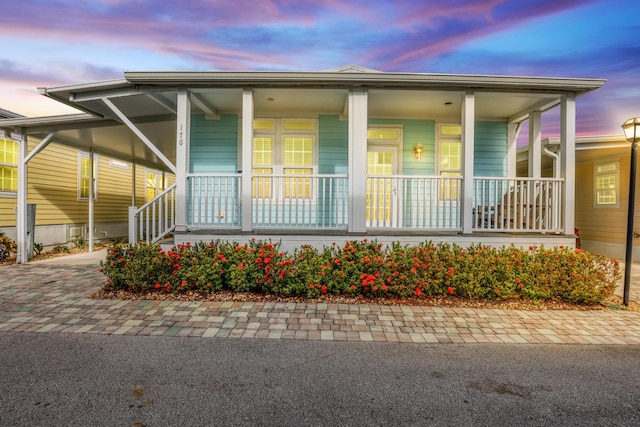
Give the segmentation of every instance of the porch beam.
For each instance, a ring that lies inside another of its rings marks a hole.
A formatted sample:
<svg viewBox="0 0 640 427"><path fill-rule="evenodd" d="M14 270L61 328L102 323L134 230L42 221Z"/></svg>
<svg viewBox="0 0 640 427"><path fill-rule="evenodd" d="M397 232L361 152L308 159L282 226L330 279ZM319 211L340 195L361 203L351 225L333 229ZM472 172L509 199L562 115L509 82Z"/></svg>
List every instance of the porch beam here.
<svg viewBox="0 0 640 427"><path fill-rule="evenodd" d="M203 111L207 117L218 119L221 117L217 109L211 105L199 94L191 93L191 102Z"/></svg>
<svg viewBox="0 0 640 427"><path fill-rule="evenodd" d="M472 222L473 199L474 161L475 127L475 92L466 92L462 98L461 118L462 128L461 138L463 154L463 172L462 207L461 211L462 219L462 230L463 234L468 234L472 232L473 220Z"/></svg>
<svg viewBox="0 0 640 427"><path fill-rule="evenodd" d="M74 102L81 102L101 100L105 98L111 98L131 96L139 95L143 94L136 88L121 89L100 91L93 91L80 94L71 92L69 96L69 101ZM148 91L144 92L147 93Z"/></svg>
<svg viewBox="0 0 640 427"><path fill-rule="evenodd" d="M174 114L177 114L177 106L172 102L166 99L159 94L155 93L147 93L146 96L161 106L169 111Z"/></svg>
<svg viewBox="0 0 640 427"><path fill-rule="evenodd" d="M27 224L27 168L28 138L26 132L20 134L20 140L18 146L18 177L17 200L16 229L17 257L16 261L20 264L28 262L28 247Z"/></svg>
<svg viewBox="0 0 640 427"><path fill-rule="evenodd" d="M177 92L177 112L176 135L176 167L174 171L176 179L176 209L175 228L177 232L186 232L188 227L188 201L187 174L189 169L190 153L190 129L191 107L188 90L180 88Z"/></svg>
<svg viewBox="0 0 640 427"><path fill-rule="evenodd" d="M561 104L560 95L553 95L558 97L552 100L546 99L542 100L526 110L519 112L508 118L508 123L520 123L530 118L531 113L535 111L544 112Z"/></svg>
<svg viewBox="0 0 640 427"><path fill-rule="evenodd" d="M529 117L529 130L528 147L529 145L528 154L529 152L528 161L528 177L541 178L542 157L541 111L532 111Z"/></svg>
<svg viewBox="0 0 640 427"><path fill-rule="evenodd" d="M49 144L56 133L55 131L50 133L44 138L41 141L26 157L24 161L27 163L41 151Z"/></svg>
<svg viewBox="0 0 640 427"><path fill-rule="evenodd" d="M367 156L368 96L366 89L352 89L349 94L348 131L348 175L349 201L348 232L353 233L366 233L366 191L367 169Z"/></svg>
<svg viewBox="0 0 640 427"><path fill-rule="evenodd" d="M562 193L561 208L565 235L573 235L575 232L575 155L576 115L575 94L569 94L562 97L561 107L560 140L560 170L561 176L564 180L564 190Z"/></svg>
<svg viewBox="0 0 640 427"><path fill-rule="evenodd" d="M102 98L102 100L118 117L157 157L176 175L176 167L142 132L135 125L109 98Z"/></svg>
<svg viewBox="0 0 640 427"><path fill-rule="evenodd" d="M244 89L242 95L242 121L241 162L240 167L241 173L241 195L242 209L241 216L242 220L241 229L244 232L252 231L252 151L253 133L254 105L253 90L249 89Z"/></svg>

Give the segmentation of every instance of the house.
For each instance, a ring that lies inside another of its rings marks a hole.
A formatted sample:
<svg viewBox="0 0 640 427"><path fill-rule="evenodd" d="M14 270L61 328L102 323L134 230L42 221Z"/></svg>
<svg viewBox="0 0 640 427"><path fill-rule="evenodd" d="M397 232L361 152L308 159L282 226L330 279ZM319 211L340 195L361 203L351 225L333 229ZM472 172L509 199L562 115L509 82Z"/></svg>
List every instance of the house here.
<svg viewBox="0 0 640 427"><path fill-rule="evenodd" d="M7 120L3 127L22 135L20 141L45 140L50 133L59 142L165 168L176 176L175 183L146 207L130 208L129 240L157 240L172 232L176 243L223 238L242 241L252 237L281 240L287 250L307 242L316 245L367 237L382 241L480 243L495 245L575 245L575 168L574 163L576 98L602 86L605 80L593 79L400 73L387 73L349 65L339 69L317 72L221 71L125 72L124 79L41 89L43 95L86 112L74 122L49 119ZM551 109L560 109L559 176L550 179L541 175L542 148L541 113ZM532 161L528 177L516 176L516 141L523 122L529 123L529 144ZM19 196L19 206L26 205L26 195ZM31 154L23 147L22 160Z"/></svg>
<svg viewBox="0 0 640 427"><path fill-rule="evenodd" d="M90 146L76 144L51 130L54 137L42 144L43 139L36 136L28 136L27 151L34 154L28 161L26 193L28 204L35 206L34 242L47 247L67 244L77 238L89 240L89 223L93 220L92 231L97 238L126 238L128 231L128 208L132 205L141 205L162 191L172 177L153 167L136 167L132 162L104 153L92 153ZM6 121L12 121L12 126L0 131L0 230L15 240L18 202L18 190L19 148L21 140L20 130L23 124L30 126L35 121L0 109L0 126ZM76 115L35 119L37 123L47 122L52 129L56 127L77 127L80 122ZM90 160L94 163L93 174L94 187L90 190ZM93 189L93 202L89 203L89 193ZM94 205L90 219L89 204Z"/></svg>
<svg viewBox="0 0 640 427"><path fill-rule="evenodd" d="M590 252L603 254L618 259L625 259L626 253L627 220L628 210L630 165L630 144L623 134L618 135L594 136L580 136L576 138L575 167L576 174L575 213L575 225L579 233L581 246ZM557 153L560 142L558 138L543 139L543 152L548 154L543 157L542 166L543 176L552 177L558 175L558 157ZM527 167L528 147L523 147L518 150L518 176L527 176ZM634 225L640 226L640 210L636 207ZM633 256L634 261L640 261L640 252L635 250Z"/></svg>

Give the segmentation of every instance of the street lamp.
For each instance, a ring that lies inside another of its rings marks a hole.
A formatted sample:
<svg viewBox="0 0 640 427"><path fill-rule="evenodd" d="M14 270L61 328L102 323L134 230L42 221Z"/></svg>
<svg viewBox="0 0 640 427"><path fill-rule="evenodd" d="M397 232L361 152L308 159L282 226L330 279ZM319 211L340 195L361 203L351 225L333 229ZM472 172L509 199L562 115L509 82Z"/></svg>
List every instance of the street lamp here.
<svg viewBox="0 0 640 427"><path fill-rule="evenodd" d="M631 144L630 175L627 227L626 246L625 273L624 282L623 305L628 306L629 302L630 285L632 261L634 216L635 194L637 155L637 142L640 141L640 118L632 118L625 121L622 126L626 138Z"/></svg>

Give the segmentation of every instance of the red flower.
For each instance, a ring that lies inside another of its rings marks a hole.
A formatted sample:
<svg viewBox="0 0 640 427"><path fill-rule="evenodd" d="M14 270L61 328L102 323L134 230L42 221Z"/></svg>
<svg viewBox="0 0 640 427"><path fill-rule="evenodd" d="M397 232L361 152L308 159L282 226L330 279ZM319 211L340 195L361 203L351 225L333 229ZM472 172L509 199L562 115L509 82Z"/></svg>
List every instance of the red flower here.
<svg viewBox="0 0 640 427"><path fill-rule="evenodd" d="M327 287L324 285L322 285L321 289L322 293L327 293Z"/></svg>
<svg viewBox="0 0 640 427"><path fill-rule="evenodd" d="M452 287L448 287L447 290L451 295L454 294L454 288Z"/></svg>
<svg viewBox="0 0 640 427"><path fill-rule="evenodd" d="M157 284L156 282L155 287L157 289L161 288L161 286L158 282Z"/></svg>
<svg viewBox="0 0 640 427"><path fill-rule="evenodd" d="M181 285L182 287L186 287L187 285L186 281L182 281Z"/></svg>
<svg viewBox="0 0 640 427"><path fill-rule="evenodd" d="M356 286L355 285L351 285L350 289L355 290L356 288Z"/></svg>
<svg viewBox="0 0 640 427"><path fill-rule="evenodd" d="M310 284L309 287L310 289L314 289L314 284Z"/></svg>
<svg viewBox="0 0 640 427"><path fill-rule="evenodd" d="M420 288L418 287L416 287L415 290L416 296L420 297L421 295L422 297L422 292Z"/></svg>
<svg viewBox="0 0 640 427"><path fill-rule="evenodd" d="M238 265L238 270L242 270L243 268L243 264L242 263Z"/></svg>
<svg viewBox="0 0 640 427"><path fill-rule="evenodd" d="M264 258L264 263L267 264L271 262L271 258L267 257Z"/></svg>

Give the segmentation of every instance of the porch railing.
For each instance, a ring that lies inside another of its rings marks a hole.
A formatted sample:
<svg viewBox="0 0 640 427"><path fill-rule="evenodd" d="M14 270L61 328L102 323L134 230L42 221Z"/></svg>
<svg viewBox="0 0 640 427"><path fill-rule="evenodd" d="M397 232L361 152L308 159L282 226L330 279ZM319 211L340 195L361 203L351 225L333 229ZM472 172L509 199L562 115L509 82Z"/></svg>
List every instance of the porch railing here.
<svg viewBox="0 0 640 427"><path fill-rule="evenodd" d="M160 194L139 208L133 206L129 208L129 243L134 244L140 241L144 241L147 243L155 243L161 240L175 230L176 195L176 185L174 184Z"/></svg>
<svg viewBox="0 0 640 427"><path fill-rule="evenodd" d="M562 197L563 179L549 178L511 178L475 177L473 187L473 230L485 231L510 232L563 232L561 204Z"/></svg>
<svg viewBox="0 0 640 427"><path fill-rule="evenodd" d="M189 203L188 210L189 226L204 228L241 228L241 175L237 174L219 175L189 174L188 179Z"/></svg>
<svg viewBox="0 0 640 427"><path fill-rule="evenodd" d="M259 228L281 228L346 229L348 224L348 180L346 175L324 175L320 174L308 175L284 174L276 175L272 174L264 175L253 175L252 182L252 226Z"/></svg>
<svg viewBox="0 0 640 427"><path fill-rule="evenodd" d="M369 175L367 179L366 212L366 222L368 228L381 229L400 229L461 230L460 210L461 206L462 177L433 176Z"/></svg>

